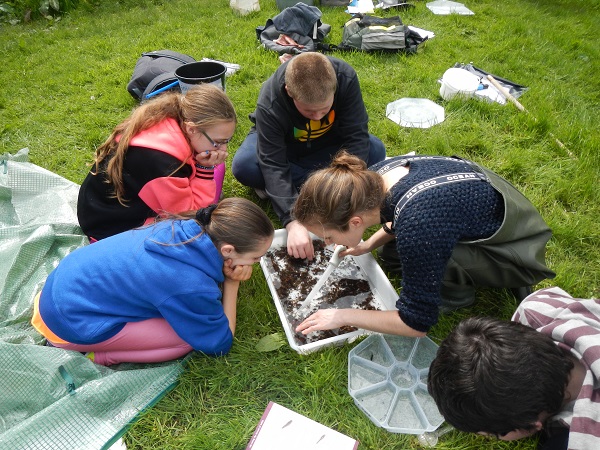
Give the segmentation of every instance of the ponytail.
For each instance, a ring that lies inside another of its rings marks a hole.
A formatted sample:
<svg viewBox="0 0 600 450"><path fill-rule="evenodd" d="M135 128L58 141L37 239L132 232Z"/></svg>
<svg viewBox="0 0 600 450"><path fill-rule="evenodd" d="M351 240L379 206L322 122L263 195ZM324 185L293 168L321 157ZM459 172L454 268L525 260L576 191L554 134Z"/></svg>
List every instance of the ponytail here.
<svg viewBox="0 0 600 450"><path fill-rule="evenodd" d="M196 213L195 215L195 219L201 226L206 227L210 222L211 217L212 213L216 208L218 204L212 204L207 207L199 209Z"/></svg>
<svg viewBox="0 0 600 450"><path fill-rule="evenodd" d="M199 234L182 243L163 245L177 245L186 244L197 239L203 234L207 234L218 248L224 244L231 244L239 254L255 251L265 240L273 238L274 228L270 220L263 210L251 201L241 198L234 197L222 199L218 204L213 204L195 211L189 211L176 214L168 214L158 219L159 223L166 220L194 220L203 228Z"/></svg>
<svg viewBox="0 0 600 450"><path fill-rule="evenodd" d="M271 239L274 233L274 229L270 220L263 210L254 203L246 199L233 197L224 199L218 204L203 208L196 213L195 219L218 247L223 244L231 244L238 253L246 253L254 251L267 239Z"/></svg>

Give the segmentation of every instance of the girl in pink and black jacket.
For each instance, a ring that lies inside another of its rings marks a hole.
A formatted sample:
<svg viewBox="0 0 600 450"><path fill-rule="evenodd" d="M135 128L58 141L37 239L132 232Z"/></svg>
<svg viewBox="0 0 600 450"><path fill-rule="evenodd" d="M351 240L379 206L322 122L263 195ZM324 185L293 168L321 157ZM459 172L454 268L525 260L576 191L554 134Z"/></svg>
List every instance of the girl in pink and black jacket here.
<svg viewBox="0 0 600 450"><path fill-rule="evenodd" d="M81 186L78 201L78 220L85 234L94 241L149 223L160 215L198 209L218 201L221 193L227 154L227 145L233 135L237 120L233 105L224 92L217 87L209 84L204 84L191 89L184 95L177 93L165 93L139 106L131 115L115 128L109 138L97 149L94 165Z"/></svg>

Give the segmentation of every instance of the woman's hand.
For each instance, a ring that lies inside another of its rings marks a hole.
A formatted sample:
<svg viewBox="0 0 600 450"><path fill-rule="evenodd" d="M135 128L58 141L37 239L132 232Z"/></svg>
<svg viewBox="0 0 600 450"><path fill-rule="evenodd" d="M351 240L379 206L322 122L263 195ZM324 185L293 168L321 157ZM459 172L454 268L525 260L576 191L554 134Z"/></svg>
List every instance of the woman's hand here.
<svg viewBox="0 0 600 450"><path fill-rule="evenodd" d="M340 252L340 257L343 257L347 255L358 256L368 253L377 248L394 239L394 236L388 234L382 229L377 230L370 238L365 241L362 241L357 245L355 247L349 248L344 251Z"/></svg>
<svg viewBox="0 0 600 450"><path fill-rule="evenodd" d="M340 257L343 257L349 255L355 256L359 256L370 252L372 249L368 242L369 241L362 241L357 245L340 252Z"/></svg>
<svg viewBox="0 0 600 450"><path fill-rule="evenodd" d="M312 239L307 229L298 221L294 220L287 224L286 229L288 233L287 242L287 250L289 255L295 258L308 259L310 262L314 257L314 249Z"/></svg>
<svg viewBox="0 0 600 450"><path fill-rule="evenodd" d="M248 280L252 274L252 265L242 265L232 266L232 261L233 260L229 259L224 262L223 268L223 272L226 278L230 280L239 282Z"/></svg>
<svg viewBox="0 0 600 450"><path fill-rule="evenodd" d="M196 154L195 157L196 162L202 166L206 167L215 166L224 162L225 162L229 152L223 149L219 148L218 149L203 151Z"/></svg>
<svg viewBox="0 0 600 450"><path fill-rule="evenodd" d="M340 310L338 309L333 308L329 309L322 309L311 315L298 325L295 331L300 332L305 335L311 332L322 330L328 330L338 328L346 324L339 321Z"/></svg>
<svg viewBox="0 0 600 450"><path fill-rule="evenodd" d="M405 324L396 310L389 310L385 311L375 310L365 310L350 308L337 309L333 308L329 309L321 309L307 318L295 328L297 332L301 332L305 335L311 332L339 328L343 326L349 326L381 333L399 335L413 337L421 337L426 335L426 332L416 330Z"/></svg>

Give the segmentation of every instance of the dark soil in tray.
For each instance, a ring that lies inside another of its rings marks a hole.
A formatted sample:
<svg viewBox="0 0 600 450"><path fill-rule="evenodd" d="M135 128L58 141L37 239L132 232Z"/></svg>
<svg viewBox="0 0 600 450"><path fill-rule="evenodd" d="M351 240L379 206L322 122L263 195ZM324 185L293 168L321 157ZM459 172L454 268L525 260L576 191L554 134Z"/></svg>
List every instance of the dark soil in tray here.
<svg viewBox="0 0 600 450"><path fill-rule="evenodd" d="M360 309L378 309L368 281L364 279L346 278L335 277L335 270L326 284L320 291L322 295L317 298L316 305L312 309L308 309L301 317L297 317L296 312L298 308L324 272L332 255L331 249L325 247L323 241L313 241L315 252L315 258L311 261L293 258L288 255L286 247L271 250L266 254L266 258L273 271L274 278L280 282L275 284L277 295L285 313L292 332L300 322L318 309L342 307L350 307ZM355 327L346 326L337 329L314 332L306 336L301 333L295 333L296 344L301 345L356 331ZM355 262L347 258L341 263L355 265L355 272L360 272Z"/></svg>

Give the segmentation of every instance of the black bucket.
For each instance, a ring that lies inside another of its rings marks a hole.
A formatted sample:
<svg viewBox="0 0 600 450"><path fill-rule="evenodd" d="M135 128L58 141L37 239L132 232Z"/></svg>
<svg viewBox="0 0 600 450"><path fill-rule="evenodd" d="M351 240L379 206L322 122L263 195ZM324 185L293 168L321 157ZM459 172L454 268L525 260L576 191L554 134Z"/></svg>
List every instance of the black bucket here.
<svg viewBox="0 0 600 450"><path fill-rule="evenodd" d="M179 81L181 92L185 94L189 89L198 84L207 83L215 84L225 92L225 83L226 67L222 64L216 62L202 61L183 64L175 70L175 75Z"/></svg>
<svg viewBox="0 0 600 450"><path fill-rule="evenodd" d="M276 5L280 11L281 11L289 7L295 6L298 3L304 3L304 4L309 6L313 6L313 0L301 0L303 1L295 0L276 0ZM345 6L348 6L349 2L350 1L346 2Z"/></svg>

